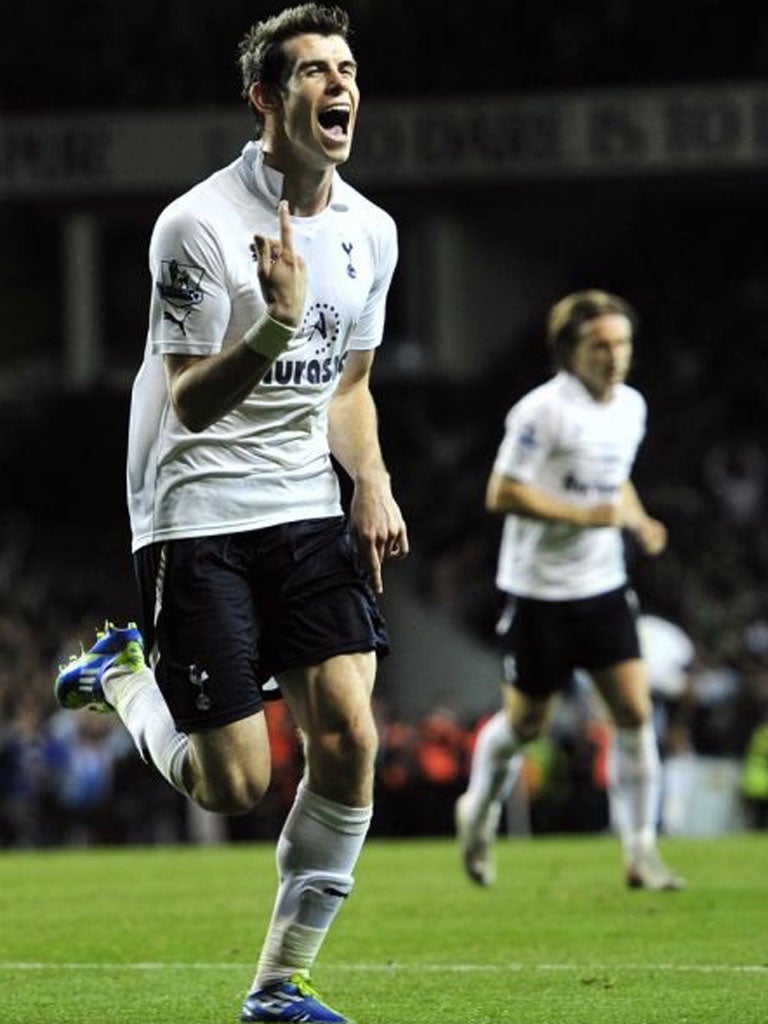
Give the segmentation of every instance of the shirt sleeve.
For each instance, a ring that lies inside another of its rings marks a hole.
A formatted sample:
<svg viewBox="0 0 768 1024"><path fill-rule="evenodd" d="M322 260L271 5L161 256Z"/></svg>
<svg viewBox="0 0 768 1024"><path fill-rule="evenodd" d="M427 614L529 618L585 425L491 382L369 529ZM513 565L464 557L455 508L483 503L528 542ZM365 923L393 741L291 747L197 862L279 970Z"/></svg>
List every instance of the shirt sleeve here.
<svg viewBox="0 0 768 1024"><path fill-rule="evenodd" d="M554 441L554 432L553 425L546 413L546 406L539 402L523 399L508 412L505 422L505 432L496 457L493 468L495 473L515 479L525 484L531 483L536 477L540 469L552 450Z"/></svg>
<svg viewBox="0 0 768 1024"><path fill-rule="evenodd" d="M367 298L365 306L351 337L349 347L356 350L374 349L382 342L384 330L387 297L398 258L398 247L397 232L394 220L382 212L382 227L378 238L374 240L376 269L372 286Z"/></svg>
<svg viewBox="0 0 768 1024"><path fill-rule="evenodd" d="M151 353L157 355L171 354L210 355L220 351L230 317L230 298L219 248L209 228L185 211L178 211L170 207L157 220L150 245L149 261L152 284L150 307L149 342Z"/></svg>

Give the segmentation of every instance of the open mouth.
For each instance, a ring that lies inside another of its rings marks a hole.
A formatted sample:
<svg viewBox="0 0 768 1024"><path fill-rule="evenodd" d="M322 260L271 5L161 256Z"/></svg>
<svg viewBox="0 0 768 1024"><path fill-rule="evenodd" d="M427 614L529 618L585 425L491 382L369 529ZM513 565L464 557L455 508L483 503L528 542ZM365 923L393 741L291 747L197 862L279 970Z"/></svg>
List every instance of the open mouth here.
<svg viewBox="0 0 768 1024"><path fill-rule="evenodd" d="M325 133L336 139L344 139L347 137L351 114L350 108L346 106L336 106L327 108L318 114L318 122Z"/></svg>

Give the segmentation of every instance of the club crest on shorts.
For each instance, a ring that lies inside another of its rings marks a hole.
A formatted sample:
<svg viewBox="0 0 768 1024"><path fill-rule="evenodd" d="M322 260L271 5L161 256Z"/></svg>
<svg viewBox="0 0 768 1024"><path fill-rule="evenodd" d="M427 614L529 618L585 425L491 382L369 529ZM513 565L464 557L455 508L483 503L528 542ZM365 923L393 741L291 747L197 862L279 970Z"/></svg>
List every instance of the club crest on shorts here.
<svg viewBox="0 0 768 1024"><path fill-rule="evenodd" d="M198 691L195 697L195 705L199 711L208 711L212 706L213 702L211 698L205 691L205 684L209 681L210 677L206 670L194 664L189 666L189 678L190 682Z"/></svg>

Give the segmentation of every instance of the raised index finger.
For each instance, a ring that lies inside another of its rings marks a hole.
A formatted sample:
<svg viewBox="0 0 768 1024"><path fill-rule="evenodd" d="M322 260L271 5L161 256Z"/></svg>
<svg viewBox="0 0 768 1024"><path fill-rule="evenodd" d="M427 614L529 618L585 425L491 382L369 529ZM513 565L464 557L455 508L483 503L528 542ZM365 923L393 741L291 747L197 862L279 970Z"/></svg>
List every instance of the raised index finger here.
<svg viewBox="0 0 768 1024"><path fill-rule="evenodd" d="M278 204L278 214L280 234L281 249L283 253L293 254L293 239L289 205L287 200L280 200Z"/></svg>

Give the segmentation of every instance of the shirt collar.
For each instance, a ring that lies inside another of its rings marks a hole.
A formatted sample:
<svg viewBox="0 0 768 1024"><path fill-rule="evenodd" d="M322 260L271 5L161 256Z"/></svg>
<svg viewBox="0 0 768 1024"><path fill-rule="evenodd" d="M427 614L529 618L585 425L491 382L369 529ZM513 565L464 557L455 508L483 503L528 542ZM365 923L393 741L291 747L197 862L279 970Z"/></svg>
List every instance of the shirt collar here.
<svg viewBox="0 0 768 1024"><path fill-rule="evenodd" d="M560 370L557 375L562 381L567 394L570 394L574 398L590 405L605 407L612 404L616 399L619 387L614 388L613 396L605 403L597 401L589 390L576 375L566 370Z"/></svg>
<svg viewBox="0 0 768 1024"><path fill-rule="evenodd" d="M266 164L260 141L249 141L242 150L242 158L245 169L245 182L250 191L268 202L271 206L276 207L283 193L284 173ZM331 208L337 211L346 211L349 205L342 199L341 177L334 170L330 201L327 208Z"/></svg>
<svg viewBox="0 0 768 1024"><path fill-rule="evenodd" d="M245 180L249 189L261 198L268 200L272 206L276 207L282 195L284 175L279 171L267 165L264 161L262 148L259 141L249 141L242 150L242 159L245 166Z"/></svg>

